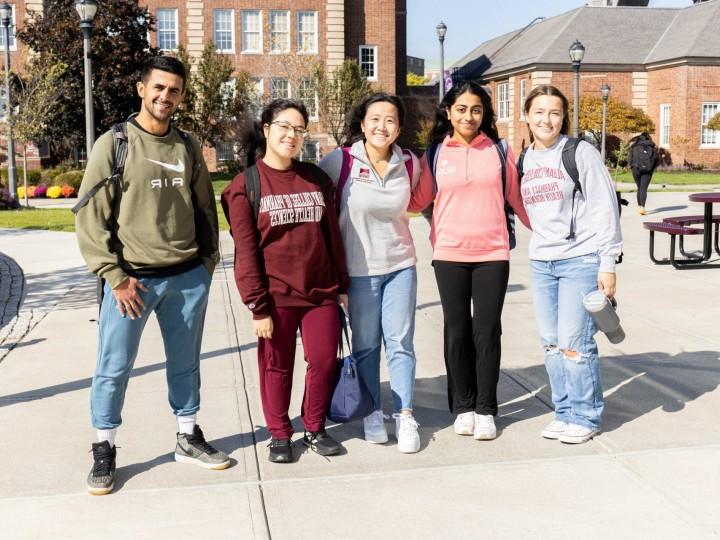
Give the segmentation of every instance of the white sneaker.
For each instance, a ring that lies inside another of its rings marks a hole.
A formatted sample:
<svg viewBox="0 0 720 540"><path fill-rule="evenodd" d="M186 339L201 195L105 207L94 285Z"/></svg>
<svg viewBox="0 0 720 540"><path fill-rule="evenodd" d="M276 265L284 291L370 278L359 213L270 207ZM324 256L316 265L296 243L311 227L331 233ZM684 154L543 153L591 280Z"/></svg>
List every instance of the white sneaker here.
<svg viewBox="0 0 720 540"><path fill-rule="evenodd" d="M464 413L458 414L456 419L454 423L454 430L456 434L461 435L473 435L474 428L475 422L474 416L475 412L468 412Z"/></svg>
<svg viewBox="0 0 720 540"><path fill-rule="evenodd" d="M493 415L481 415L474 412L474 428L473 437L477 440L487 440L496 439L497 433Z"/></svg>
<svg viewBox="0 0 720 540"><path fill-rule="evenodd" d="M419 425L412 415L407 415L400 413L396 413L392 415L395 420L395 433L398 443L398 450L403 453L414 453L419 451L420 447L420 440L418 432Z"/></svg>
<svg viewBox="0 0 720 540"><path fill-rule="evenodd" d="M552 422L545 426L541 433L542 437L549 439L557 440L569 425L567 422L557 420L553 420Z"/></svg>
<svg viewBox="0 0 720 540"><path fill-rule="evenodd" d="M571 444L578 444L586 442L594 437L600 431L595 429L575 424L568 424L565 430L560 434L558 438L561 442Z"/></svg>
<svg viewBox="0 0 720 540"><path fill-rule="evenodd" d="M384 416L382 410L376 410L363 419L364 433L365 440L371 443L378 444L382 444L388 442L388 436L384 421Z"/></svg>

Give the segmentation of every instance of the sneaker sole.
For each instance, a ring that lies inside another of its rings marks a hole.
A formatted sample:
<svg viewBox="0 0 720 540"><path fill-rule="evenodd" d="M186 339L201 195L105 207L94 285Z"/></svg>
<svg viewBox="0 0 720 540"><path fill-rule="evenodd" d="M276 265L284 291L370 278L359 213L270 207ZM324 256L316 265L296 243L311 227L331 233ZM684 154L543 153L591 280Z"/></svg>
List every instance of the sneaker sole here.
<svg viewBox="0 0 720 540"><path fill-rule="evenodd" d="M387 443L389 439L387 434L386 433L384 437L381 437L373 438L366 435L365 436L365 441L372 444L383 444Z"/></svg>
<svg viewBox="0 0 720 540"><path fill-rule="evenodd" d="M268 461L272 463L292 463L292 456L287 457L283 456L282 456L278 458L274 458L270 456L268 456Z"/></svg>
<svg viewBox="0 0 720 540"><path fill-rule="evenodd" d="M465 436L472 436L474 432L473 431L472 429L462 429L454 428L454 433L458 435Z"/></svg>
<svg viewBox="0 0 720 540"><path fill-rule="evenodd" d="M563 432L558 432L542 431L541 434L542 437L547 439L554 440L558 440L562 433Z"/></svg>
<svg viewBox="0 0 720 540"><path fill-rule="evenodd" d="M417 444L413 444L412 446L402 446L398 443L398 451L402 453L408 454L417 453L420 449L420 443L421 442L417 441Z"/></svg>
<svg viewBox="0 0 720 540"><path fill-rule="evenodd" d="M304 440L303 439L303 444L313 451L319 455L326 457L337 455L342 451L339 449L332 451L325 451L318 449L318 447Z"/></svg>
<svg viewBox="0 0 720 540"><path fill-rule="evenodd" d="M493 433L487 433L473 434L473 438L476 440L493 440L497 437L497 433L495 432Z"/></svg>
<svg viewBox="0 0 720 540"><path fill-rule="evenodd" d="M224 462L216 464L210 463L205 463L196 458L185 456L175 453L175 461L182 463L192 464L210 470L223 470L229 467L231 462L229 459Z"/></svg>
<svg viewBox="0 0 720 540"><path fill-rule="evenodd" d="M563 435L561 435L557 438L563 443L568 444L581 444L587 442L592 439L599 434L599 432L595 432L588 436L578 437L574 437Z"/></svg>
<svg viewBox="0 0 720 540"><path fill-rule="evenodd" d="M112 492L112 491L114 487L114 483L109 486L110 487L104 488L99 488L88 486L87 485L88 492L94 496L99 496L106 495Z"/></svg>

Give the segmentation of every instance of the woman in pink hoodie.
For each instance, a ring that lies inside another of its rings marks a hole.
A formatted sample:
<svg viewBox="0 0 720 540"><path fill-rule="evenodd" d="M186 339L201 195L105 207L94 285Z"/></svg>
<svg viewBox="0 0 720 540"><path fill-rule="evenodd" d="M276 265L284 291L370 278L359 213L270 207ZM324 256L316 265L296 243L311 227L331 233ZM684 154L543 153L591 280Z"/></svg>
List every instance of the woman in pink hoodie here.
<svg viewBox="0 0 720 540"><path fill-rule="evenodd" d="M509 275L509 253L511 246L509 206L529 228L520 193L517 171L512 153L498 136L491 98L479 84L467 81L454 86L445 96L439 107L431 135L431 143L421 162L422 172L417 194L413 197L415 205L428 205L434 199L431 224L431 240L433 247L433 263L444 315L444 353L447 372L449 409L457 415L453 429L460 435L472 435L480 441L496 438L494 417L497 413L497 387L501 354L501 316Z"/></svg>

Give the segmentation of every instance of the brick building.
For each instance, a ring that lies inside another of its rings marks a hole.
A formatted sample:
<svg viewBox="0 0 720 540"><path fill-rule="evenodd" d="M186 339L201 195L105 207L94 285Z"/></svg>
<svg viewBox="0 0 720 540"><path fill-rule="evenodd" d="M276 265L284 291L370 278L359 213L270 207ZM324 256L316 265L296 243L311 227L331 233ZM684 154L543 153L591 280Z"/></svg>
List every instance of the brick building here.
<svg viewBox="0 0 720 540"><path fill-rule="evenodd" d="M691 165L720 168L720 131L708 130L705 126L715 113L720 112L720 32L716 29L720 18L720 0L710 0L674 9L641 7L649 2L633 2L636 6L624 6L625 2L596 1L591 4L535 23L483 43L453 66L457 78L483 79L491 88L501 136L506 137L516 152L529 142L529 133L522 114L522 103L532 88L541 84L554 84L572 101L572 70L568 54L569 47L577 37L587 49L580 70L580 94L600 97L603 82L611 87L610 96L644 110L657 127L652 139L666 152L666 164L673 166Z"/></svg>

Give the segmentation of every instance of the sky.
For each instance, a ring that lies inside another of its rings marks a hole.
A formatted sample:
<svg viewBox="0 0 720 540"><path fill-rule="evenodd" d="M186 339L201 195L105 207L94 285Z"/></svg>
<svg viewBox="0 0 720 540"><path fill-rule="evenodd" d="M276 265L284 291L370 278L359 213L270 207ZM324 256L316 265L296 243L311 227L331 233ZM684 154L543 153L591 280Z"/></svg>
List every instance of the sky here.
<svg viewBox="0 0 720 540"><path fill-rule="evenodd" d="M407 54L425 59L427 69L437 68L439 61L439 44L435 28L441 20L447 25L447 32L445 40L445 67L449 66L485 41L524 26L536 17L543 16L548 18L587 4L586 0L407 0ZM686 7L692 4L692 0L650 0L650 7Z"/></svg>

